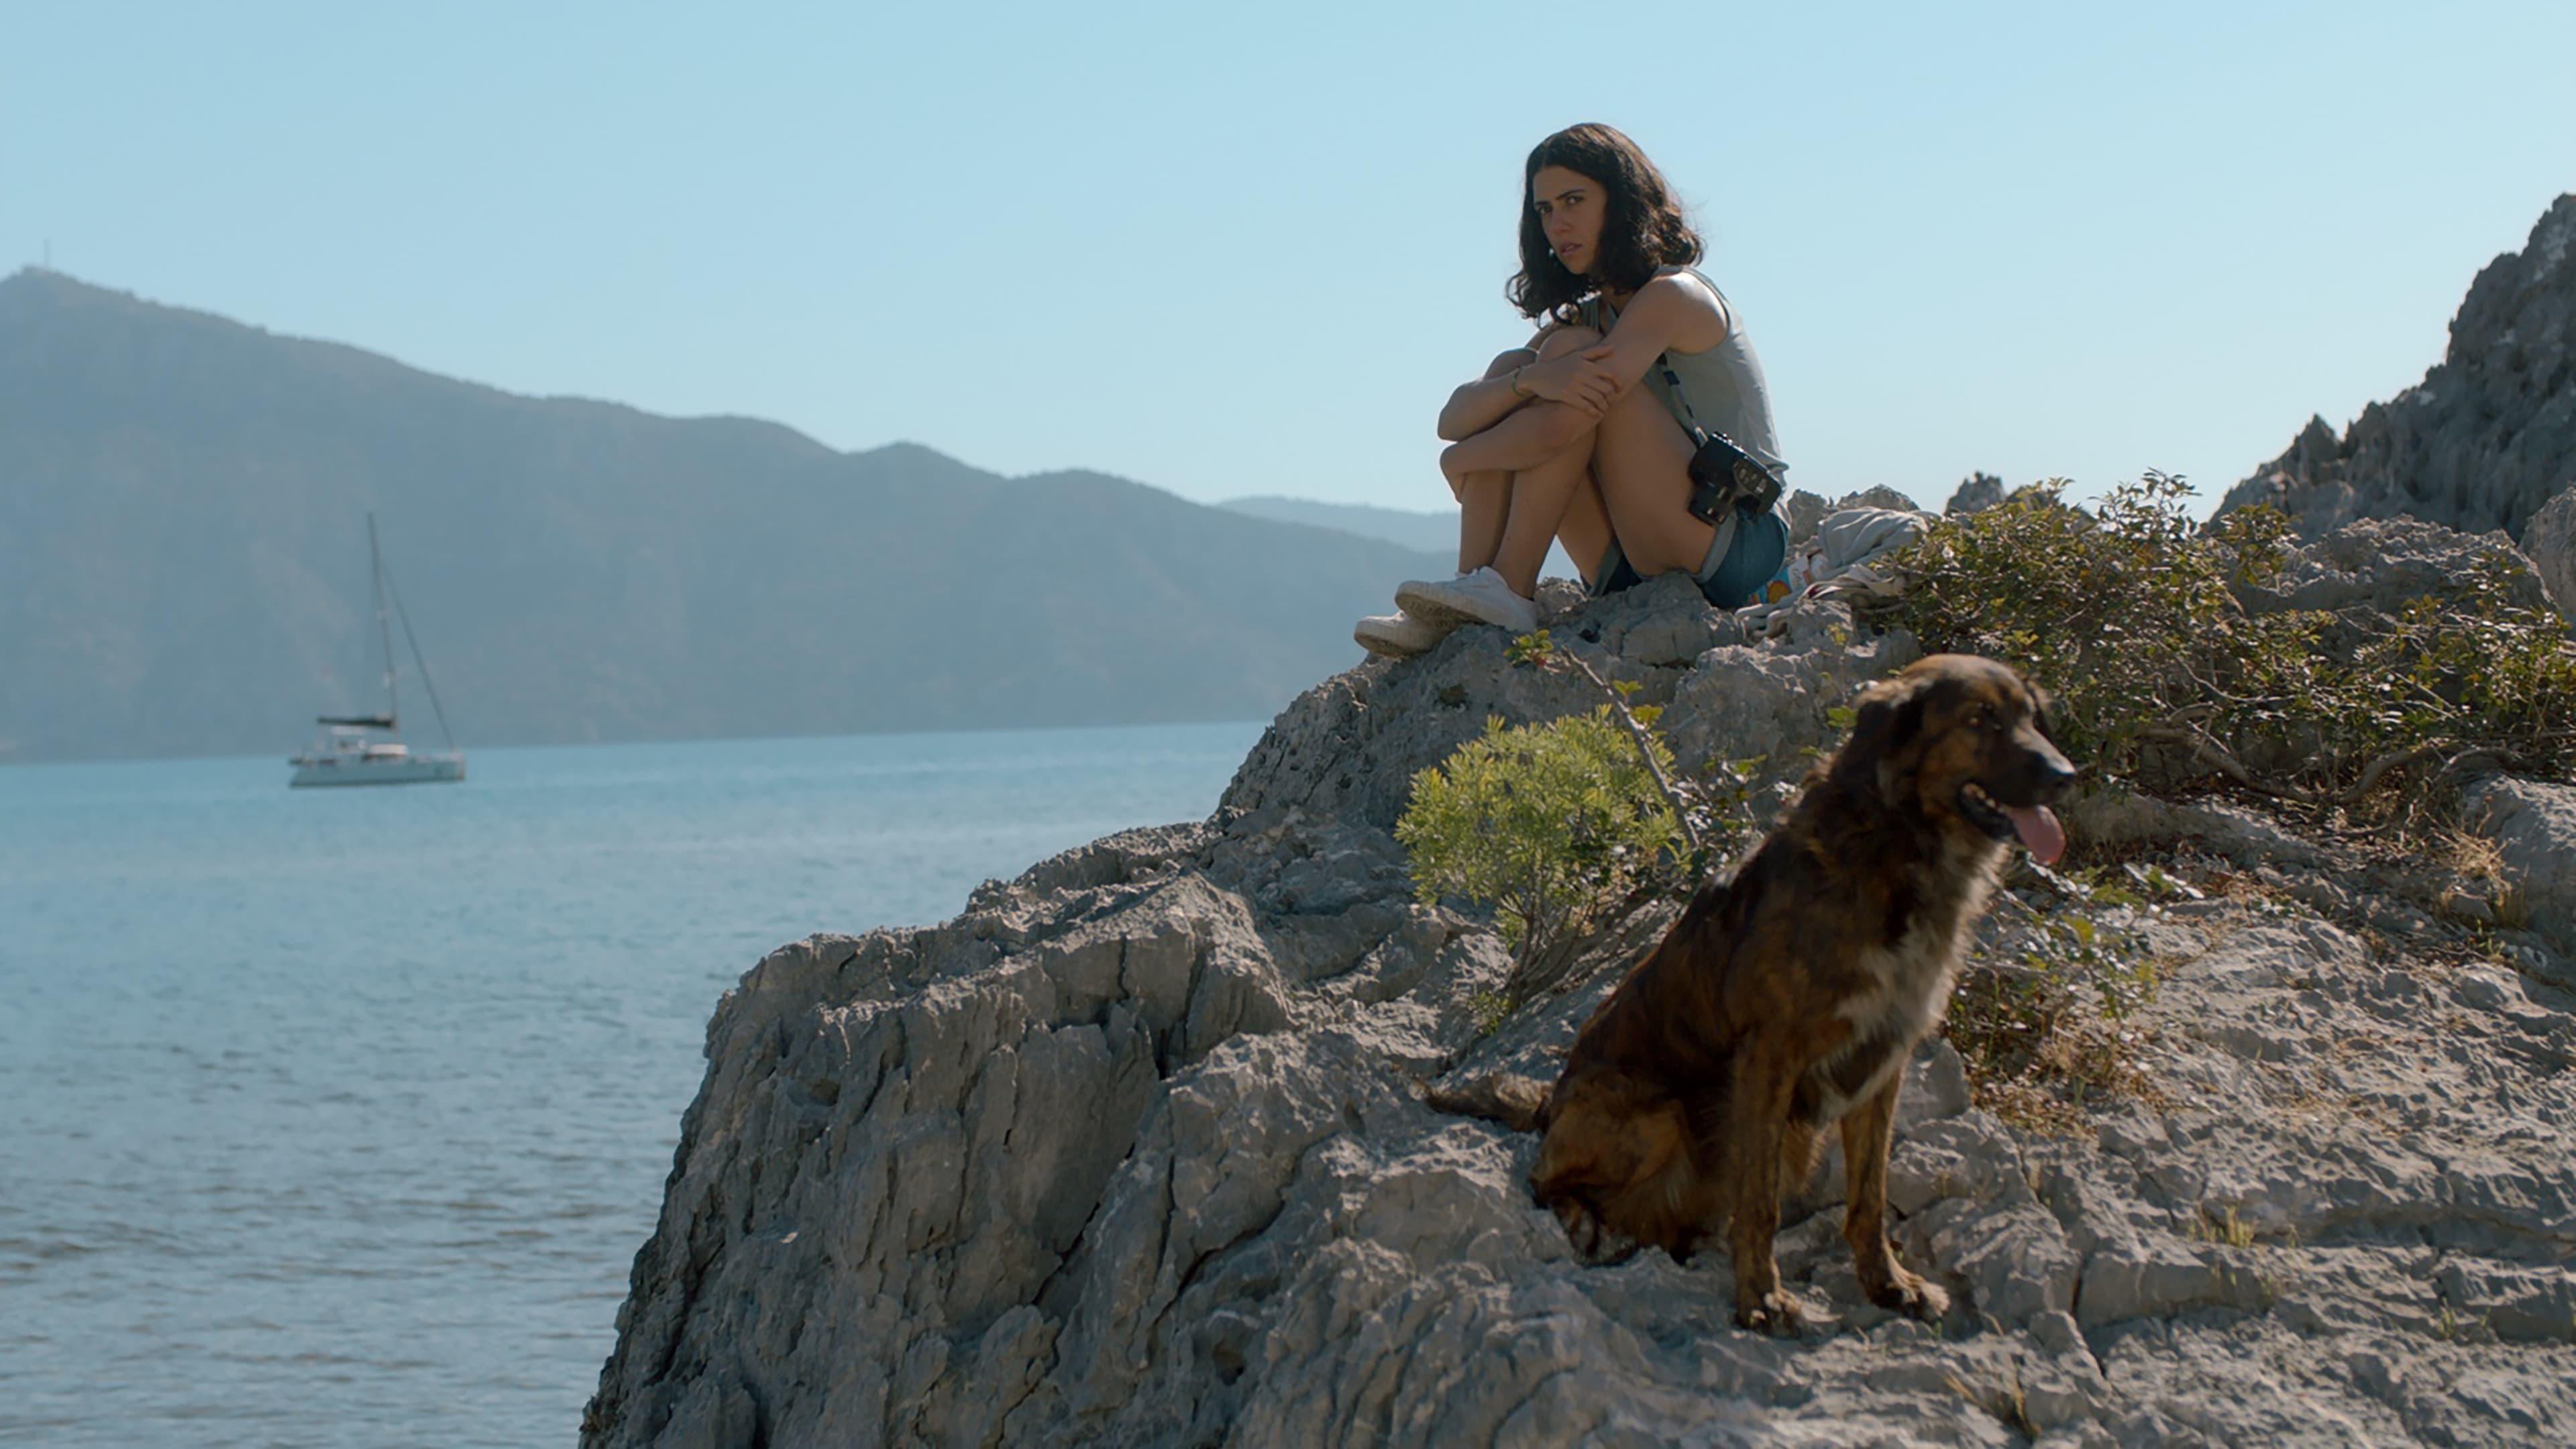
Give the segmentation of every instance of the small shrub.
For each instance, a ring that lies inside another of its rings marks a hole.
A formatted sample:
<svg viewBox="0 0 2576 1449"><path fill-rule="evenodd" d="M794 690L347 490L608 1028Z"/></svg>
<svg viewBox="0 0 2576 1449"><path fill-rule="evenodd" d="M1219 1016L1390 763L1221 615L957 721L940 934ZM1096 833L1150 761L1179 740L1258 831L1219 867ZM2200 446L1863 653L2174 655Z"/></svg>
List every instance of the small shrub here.
<svg viewBox="0 0 2576 1449"><path fill-rule="evenodd" d="M2115 489L2095 515L2063 502L2064 479L2034 485L1993 508L1933 524L1904 562L1915 577L1898 604L1898 618L1931 650L1956 650L2004 659L2058 691L2056 730L2075 758L2093 761L2097 774L2128 774L2139 728L2200 700L2193 667L2207 640L2239 612L2228 586L2232 577L2266 578L2278 565L2278 538L2249 539L2242 549L2196 547L2182 501L2189 492L2179 481L2150 473L2143 482Z"/></svg>
<svg viewBox="0 0 2576 1449"><path fill-rule="evenodd" d="M1630 738L1655 787L1674 812L1684 851L1678 863L1678 883L1688 887L1751 835L1757 826L1754 782L1764 757L1709 761L1697 778L1675 771L1669 748L1657 728L1662 707L1629 703L1640 687L1635 681L1606 679L1576 654L1553 644L1548 631L1540 630L1515 640L1509 655L1514 665L1579 676L1602 694L1612 717ZM1789 788L1785 783L1776 788L1785 795Z"/></svg>
<svg viewBox="0 0 2576 1449"><path fill-rule="evenodd" d="M1409 851L1417 890L1427 902L1451 895L1493 907L1515 960L1502 990L1471 1001L1482 1034L1490 1034L1524 1002L1577 981L1585 967L1639 950L1664 918L1653 908L1688 896L1712 865L1747 839L1756 825L1755 759L1710 761L1697 775L1680 771L1658 727L1659 707L1631 703L1637 684L1604 677L1541 630L1514 640L1509 653L1513 665L1579 676L1599 691L1604 703L1590 713L1510 730L1491 720L1484 735L1419 776L1396 835Z"/></svg>
<svg viewBox="0 0 2576 1449"><path fill-rule="evenodd" d="M1478 1037L1490 1036L1502 1026L1514 1009L1513 1001L1500 992L1479 990L1471 993L1466 1004L1473 1017Z"/></svg>
<svg viewBox="0 0 2576 1449"><path fill-rule="evenodd" d="M1417 776L1396 836L1409 852L1417 892L1426 903L1453 896L1492 906L1516 964L1503 996L1515 1006L1551 982L1533 979L1533 969L1600 925L1626 900L1659 890L1673 873L1683 837L1679 823L1636 739L1611 718L1612 705L1588 713L1510 729L1491 719L1484 734ZM1673 762L1659 739L1646 737L1654 766L1669 776Z"/></svg>

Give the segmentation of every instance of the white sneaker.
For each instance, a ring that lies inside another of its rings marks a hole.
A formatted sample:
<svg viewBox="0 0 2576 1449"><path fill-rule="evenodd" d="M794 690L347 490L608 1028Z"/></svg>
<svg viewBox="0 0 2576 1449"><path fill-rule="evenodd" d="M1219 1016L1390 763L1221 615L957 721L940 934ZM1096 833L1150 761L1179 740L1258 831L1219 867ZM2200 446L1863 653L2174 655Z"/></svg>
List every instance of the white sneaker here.
<svg viewBox="0 0 2576 1449"><path fill-rule="evenodd" d="M1354 639L1372 654L1393 658L1411 657L1427 651L1445 638L1454 626L1439 625L1407 612L1370 617L1359 620L1354 629Z"/></svg>
<svg viewBox="0 0 2576 1449"><path fill-rule="evenodd" d="M1495 624L1516 635L1536 630L1538 617L1534 602L1515 593L1490 565L1449 581L1408 581L1397 586L1395 600L1406 613L1419 616L1436 625L1452 627L1468 623Z"/></svg>

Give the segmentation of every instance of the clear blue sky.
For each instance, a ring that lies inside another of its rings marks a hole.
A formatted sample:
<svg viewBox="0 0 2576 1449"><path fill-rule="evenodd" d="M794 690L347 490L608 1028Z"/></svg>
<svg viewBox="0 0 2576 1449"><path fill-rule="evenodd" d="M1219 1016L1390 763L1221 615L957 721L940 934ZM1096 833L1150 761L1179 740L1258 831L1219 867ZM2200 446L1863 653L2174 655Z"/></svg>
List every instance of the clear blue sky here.
<svg viewBox="0 0 2576 1449"><path fill-rule="evenodd" d="M71 275L521 392L611 398L657 412L771 417L846 450L910 438L1003 473L1091 466L1206 500L1260 492L1423 509L1446 504L1429 427L1447 391L1527 332L1503 301L1522 156L1542 134L1577 119L1607 120L1638 138L1692 204L1768 368L1794 482L1830 493L1884 481L1937 505L1967 471L2074 476L2085 493L2151 466L2185 473L2212 495L2281 449L2311 412L2337 423L2421 376L2471 276L2576 183L2576 3L2516 5L1815 6L1596 6L1182 6L12 5L0 27L0 270L51 255Z"/></svg>

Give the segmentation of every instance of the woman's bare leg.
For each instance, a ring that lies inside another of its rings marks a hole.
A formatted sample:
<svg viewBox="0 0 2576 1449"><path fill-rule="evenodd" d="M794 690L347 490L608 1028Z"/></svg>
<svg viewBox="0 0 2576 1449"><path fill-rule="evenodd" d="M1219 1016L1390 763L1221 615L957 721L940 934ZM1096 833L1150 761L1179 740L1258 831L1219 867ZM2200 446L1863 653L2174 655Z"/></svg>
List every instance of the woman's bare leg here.
<svg viewBox="0 0 2576 1449"><path fill-rule="evenodd" d="M1608 520L1633 568L1644 578L1675 570L1696 572L1705 561L1715 530L1688 513L1690 440L1662 402L1641 384L1622 396L1604 416L1594 432L1593 467Z"/></svg>
<svg viewBox="0 0 2576 1449"><path fill-rule="evenodd" d="M1458 571L1462 575L1491 564L1501 543L1510 499L1510 470L1490 469L1467 473L1449 480L1461 509ZM1505 353L1483 375L1488 380L1504 375L1518 365L1507 361L1511 354Z"/></svg>
<svg viewBox="0 0 2576 1449"><path fill-rule="evenodd" d="M1512 473L1506 470L1472 472L1453 482L1462 508L1458 571L1463 574L1494 564L1499 553L1510 506ZM1586 585L1614 535L1599 486L1587 470L1583 485L1574 491L1556 535Z"/></svg>
<svg viewBox="0 0 2576 1449"><path fill-rule="evenodd" d="M1594 427L1573 421L1573 410L1558 403L1536 403L1517 410L1490 428L1446 451L1442 466L1462 504L1461 571L1492 565L1516 593L1530 598L1550 547L1571 515L1576 536L1568 549L1588 545L1589 556L1597 561L1608 541L1608 517L1597 502L1601 493L1590 477ZM1588 328L1564 328L1551 335L1539 352L1543 360L1594 344L1600 336ZM1478 466L1498 461L1517 465L1508 467Z"/></svg>
<svg viewBox="0 0 2576 1449"><path fill-rule="evenodd" d="M1587 471L1583 485L1576 490L1558 527L1557 537L1585 585L1590 585L1613 537L1613 531L1597 478L1591 471Z"/></svg>
<svg viewBox="0 0 2576 1449"><path fill-rule="evenodd" d="M1458 566L1461 575L1492 564L1502 542L1512 494L1512 474L1506 470L1480 470L1452 480L1461 508Z"/></svg>
<svg viewBox="0 0 2576 1449"><path fill-rule="evenodd" d="M1512 474L1510 505L1503 536L1492 565L1516 594L1532 598L1539 573L1577 494L1590 490L1591 435L1587 433L1579 442L1544 463Z"/></svg>

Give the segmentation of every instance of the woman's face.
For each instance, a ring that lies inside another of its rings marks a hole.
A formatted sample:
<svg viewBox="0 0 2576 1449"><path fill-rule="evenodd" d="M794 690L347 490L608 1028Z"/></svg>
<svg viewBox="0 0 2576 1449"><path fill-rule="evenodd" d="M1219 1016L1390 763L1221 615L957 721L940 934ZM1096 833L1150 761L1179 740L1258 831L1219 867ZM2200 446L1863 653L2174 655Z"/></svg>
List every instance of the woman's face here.
<svg viewBox="0 0 2576 1449"><path fill-rule="evenodd" d="M1576 274L1586 274L1596 261L1605 212L1604 190L1596 180L1560 166L1548 165L1535 172L1531 180L1531 199L1549 244L1562 265Z"/></svg>

